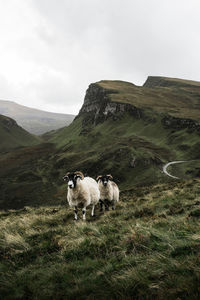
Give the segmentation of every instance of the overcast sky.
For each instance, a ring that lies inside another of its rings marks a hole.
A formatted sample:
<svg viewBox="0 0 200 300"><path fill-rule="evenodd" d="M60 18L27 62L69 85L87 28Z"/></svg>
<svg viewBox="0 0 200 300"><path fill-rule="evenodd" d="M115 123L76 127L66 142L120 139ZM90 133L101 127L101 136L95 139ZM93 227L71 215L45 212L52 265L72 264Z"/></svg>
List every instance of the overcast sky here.
<svg viewBox="0 0 200 300"><path fill-rule="evenodd" d="M200 0L168 0L164 1L158 0L0 0L0 99L11 100L24 105L50 111L56 112L77 114L83 103L85 92L89 84L104 79L115 79L129 81L142 86L148 75L175 77L200 81Z"/></svg>

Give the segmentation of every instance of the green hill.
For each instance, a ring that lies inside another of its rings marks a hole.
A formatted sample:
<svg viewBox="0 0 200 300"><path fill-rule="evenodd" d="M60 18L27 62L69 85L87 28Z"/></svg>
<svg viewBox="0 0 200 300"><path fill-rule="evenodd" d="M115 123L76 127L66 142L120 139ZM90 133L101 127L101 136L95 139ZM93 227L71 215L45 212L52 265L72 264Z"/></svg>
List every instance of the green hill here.
<svg viewBox="0 0 200 300"><path fill-rule="evenodd" d="M37 146L19 150L17 152L0 156L0 163L3 167L0 173L2 196L0 203L0 208L20 208L26 205L54 204L63 203L64 197L62 192L63 186L62 178L66 171L80 170L86 174L95 177L103 173L111 173L122 190L128 190L134 187L167 182L172 180L162 172L163 165L169 161L178 160L195 160L190 164L184 164L173 167L175 175L183 179L187 179L199 176L200 158L199 148L200 144L200 125L199 121L200 111L200 88L198 82L176 79L157 77L149 77L144 85L140 87L128 82L118 81L101 81L90 85L86 93L83 105L78 115L70 125L61 129L42 135L45 143Z"/></svg>
<svg viewBox="0 0 200 300"><path fill-rule="evenodd" d="M0 284L0 294L2 299L173 299L199 299L200 265L199 251L200 247L199 222L200 212L200 123L200 96L199 83L185 80L159 77L149 77L142 88L123 81L102 81L90 85L86 93L83 105L74 121L67 127L43 135L43 143L20 148L0 154ZM88 208L86 223L81 220L73 222L73 213L66 204L66 194L67 188L62 178L66 171L80 170L94 177L103 173L111 173L120 187L120 200L115 211L100 213L97 207L95 218L90 217ZM173 179L165 175L162 170L164 164L174 160L186 160L183 164L171 165L168 171L181 179ZM9 129L18 125L9 118L6 122L14 124Z"/></svg>
<svg viewBox="0 0 200 300"><path fill-rule="evenodd" d="M163 164L171 160L181 160L200 159L199 152L200 140L199 136L200 132L200 87L198 83L190 85L190 81L184 81L166 78L158 78L150 78L141 88L131 83L120 81L101 81L90 85L86 93L83 105L78 115L71 125L45 137L57 145L58 151L56 167L64 169L80 169L94 176L99 173L112 173L118 181L122 189L129 188L133 185L163 181L162 168ZM161 87L161 82L167 82L168 87ZM171 86L168 82L172 82Z"/></svg>
<svg viewBox="0 0 200 300"><path fill-rule="evenodd" d="M16 148L24 146L29 146L37 144L40 140L36 137L32 135L22 128L12 119L8 117L1 115L0 116L0 137L1 141L0 146L0 152L2 152L9 151Z"/></svg>
<svg viewBox="0 0 200 300"><path fill-rule="evenodd" d="M199 299L200 291L199 285L200 277L200 257L199 253L200 245L199 223L200 211L200 179L190 181L137 188L121 194L116 210L100 214L98 209L94 220L89 216L90 208L87 212L87 221L73 221L73 212L64 206L42 207L35 209L28 207L18 211L1 212L0 225L1 229L0 236L0 294L2 299L135 299Z"/></svg>

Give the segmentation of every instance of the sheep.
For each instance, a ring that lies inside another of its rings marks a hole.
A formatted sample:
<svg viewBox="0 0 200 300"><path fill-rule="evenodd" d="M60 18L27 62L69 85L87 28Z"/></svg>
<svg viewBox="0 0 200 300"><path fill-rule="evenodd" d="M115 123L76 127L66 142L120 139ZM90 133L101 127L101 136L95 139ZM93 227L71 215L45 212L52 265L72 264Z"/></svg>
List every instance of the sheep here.
<svg viewBox="0 0 200 300"><path fill-rule="evenodd" d="M109 210L109 203L110 205L111 203L113 211L115 209L115 205L119 200L119 189L117 185L113 180L113 177L110 175L101 175L97 177L98 186L100 191L100 211L104 210L103 209L103 203L105 206L105 210Z"/></svg>
<svg viewBox="0 0 200 300"><path fill-rule="evenodd" d="M68 180L68 186L67 199L70 207L74 208L75 217L74 217L76 221L78 218L78 207L82 207L83 220L86 220L86 207L92 204L92 207L91 216L94 216L94 212L95 206L99 201L100 197L100 191L99 191L97 182L92 178L90 177L84 177L84 176L81 171L78 171L74 172L68 172L63 178L64 180Z"/></svg>

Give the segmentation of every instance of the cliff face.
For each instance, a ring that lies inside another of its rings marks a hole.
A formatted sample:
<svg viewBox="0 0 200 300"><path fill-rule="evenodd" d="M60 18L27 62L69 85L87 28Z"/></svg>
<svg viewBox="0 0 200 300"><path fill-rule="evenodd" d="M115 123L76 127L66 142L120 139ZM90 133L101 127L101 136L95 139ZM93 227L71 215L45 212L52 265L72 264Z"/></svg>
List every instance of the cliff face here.
<svg viewBox="0 0 200 300"><path fill-rule="evenodd" d="M155 122L156 119L161 119L161 127L169 129L178 130L187 128L191 131L197 130L200 133L200 123L198 118L200 106L200 83L192 81L171 78L157 77L153 77L149 76L142 88L129 83L120 81L102 81L90 84L90 85L86 92L83 105L77 117L83 116L82 126L84 130L87 125L94 125L94 126L107 120L107 119L118 120L126 113L130 115L135 119L142 119L149 123Z"/></svg>
<svg viewBox="0 0 200 300"><path fill-rule="evenodd" d="M115 102L111 100L111 94L117 94L119 91L113 90L105 89L97 83L92 83L89 87L86 92L85 98L84 99L84 103L80 111L78 116L84 116L83 125L90 124L96 125L99 123L103 122L109 118L116 120L126 112L127 112L133 116L138 119L142 118L143 114L143 110L132 105L125 103L121 102Z"/></svg>
<svg viewBox="0 0 200 300"><path fill-rule="evenodd" d="M200 123L196 122L192 120L188 119L175 118L171 116L165 116L161 121L164 128L169 128L178 130L187 128L188 129L192 132L196 130L200 135Z"/></svg>

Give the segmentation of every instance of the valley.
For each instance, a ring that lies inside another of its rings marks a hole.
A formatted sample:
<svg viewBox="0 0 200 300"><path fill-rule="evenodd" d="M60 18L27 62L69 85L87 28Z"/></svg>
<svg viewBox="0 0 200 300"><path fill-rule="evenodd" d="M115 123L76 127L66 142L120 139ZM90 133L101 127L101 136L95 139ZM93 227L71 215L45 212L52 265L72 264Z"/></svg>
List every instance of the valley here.
<svg viewBox="0 0 200 300"><path fill-rule="evenodd" d="M164 183L171 180L162 171L163 165L171 161L182 160L195 160L196 164L191 172L187 165L176 166L175 176L185 179L189 179L199 175L200 156L199 152L200 142L199 108L200 98L200 87L198 83L176 79L149 77L143 87L135 86L134 84L121 81L101 81L90 85L86 93L83 105L79 113L70 125L60 129L46 133L40 137L35 146L28 147L5 153L0 155L0 162L3 167L0 172L1 190L0 208L21 208L26 205L55 204L63 203L63 191L64 185L62 181L63 174L68 171L81 170L84 174L95 177L104 173L111 173L122 191L131 189L135 186L142 186L151 184Z"/></svg>
<svg viewBox="0 0 200 300"><path fill-rule="evenodd" d="M144 85L140 87L128 82L104 80L90 85L87 89L83 104L78 114L70 125L45 133L39 137L31 134L23 129L11 118L0 116L0 227L0 294L3 299L166 299L200 299L200 257L199 253L200 243L199 227L200 205L200 83L186 80L160 77L149 77ZM101 174L111 174L120 188L120 199L115 211L101 213L97 207L95 218L90 217L90 207L87 211L87 222L73 220L73 211L69 209L66 199L67 187L62 178L66 172L78 170L95 178ZM182 164L169 162L186 161Z"/></svg>

